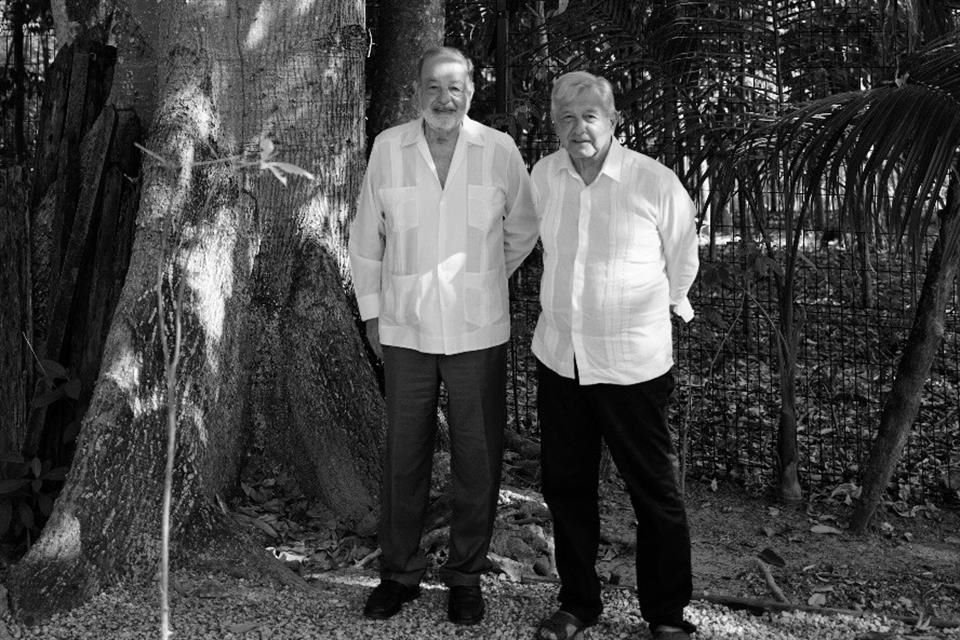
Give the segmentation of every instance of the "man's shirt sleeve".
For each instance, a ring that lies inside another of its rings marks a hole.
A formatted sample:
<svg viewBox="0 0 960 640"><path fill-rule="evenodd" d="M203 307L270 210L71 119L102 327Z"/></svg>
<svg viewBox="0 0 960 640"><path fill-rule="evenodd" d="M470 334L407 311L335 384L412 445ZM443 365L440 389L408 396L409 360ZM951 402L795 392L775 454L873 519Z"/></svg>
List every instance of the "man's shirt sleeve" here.
<svg viewBox="0 0 960 640"><path fill-rule="evenodd" d="M687 323L694 318L694 311L688 299L688 293L696 277L699 265L697 236L696 231L696 208L679 179L674 175L662 195L659 226L666 265L666 270L670 291L670 304L676 314Z"/></svg>
<svg viewBox="0 0 960 640"><path fill-rule="evenodd" d="M381 268L385 245L385 226L383 212L376 185L380 183L378 172L381 147L375 143L365 174L358 199L356 216L351 224L348 245L350 262L356 298L361 319L365 320L378 317L380 312Z"/></svg>
<svg viewBox="0 0 960 640"><path fill-rule="evenodd" d="M518 149L511 141L509 152L506 180L508 187L506 195L506 214L503 225L505 265L508 279L531 252L536 243L538 235L538 222L532 198L530 177Z"/></svg>

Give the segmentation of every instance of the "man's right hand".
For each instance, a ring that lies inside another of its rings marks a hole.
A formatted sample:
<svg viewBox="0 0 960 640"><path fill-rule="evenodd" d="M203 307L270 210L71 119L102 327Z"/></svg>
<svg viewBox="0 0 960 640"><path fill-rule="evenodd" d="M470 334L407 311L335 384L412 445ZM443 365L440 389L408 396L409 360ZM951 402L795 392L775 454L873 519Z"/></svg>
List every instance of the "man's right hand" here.
<svg viewBox="0 0 960 640"><path fill-rule="evenodd" d="M379 323L378 318L372 318L365 321L365 328L366 336L371 347L374 352L379 359L383 360L383 355L379 337Z"/></svg>

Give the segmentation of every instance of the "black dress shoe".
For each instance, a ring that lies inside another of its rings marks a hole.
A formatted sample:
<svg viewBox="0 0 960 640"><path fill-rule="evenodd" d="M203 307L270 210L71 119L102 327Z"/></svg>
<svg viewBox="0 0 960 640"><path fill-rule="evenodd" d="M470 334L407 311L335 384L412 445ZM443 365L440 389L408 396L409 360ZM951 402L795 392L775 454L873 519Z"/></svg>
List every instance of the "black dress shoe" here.
<svg viewBox="0 0 960 640"><path fill-rule="evenodd" d="M403 604L412 600L420 595L420 588L416 585L406 585L393 580L382 580L380 584L372 591L366 603L363 613L365 617L382 620L387 619L399 612Z"/></svg>
<svg viewBox="0 0 960 640"><path fill-rule="evenodd" d="M451 622L464 625L471 625L479 623L482 619L485 611L485 605L480 586L454 586L449 589L448 610L448 617Z"/></svg>

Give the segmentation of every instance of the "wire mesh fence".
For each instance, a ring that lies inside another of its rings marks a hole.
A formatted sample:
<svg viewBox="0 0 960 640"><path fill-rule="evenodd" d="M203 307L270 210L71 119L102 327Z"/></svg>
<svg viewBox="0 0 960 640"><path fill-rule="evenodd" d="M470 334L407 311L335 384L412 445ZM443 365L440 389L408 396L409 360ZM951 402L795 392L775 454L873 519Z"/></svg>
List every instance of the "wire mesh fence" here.
<svg viewBox="0 0 960 640"><path fill-rule="evenodd" d="M919 272L906 266L906 258L890 250L879 252L876 261L876 305L863 308L852 294L859 269L849 247L826 244L812 233L803 250L806 262L798 275L799 348L796 399L801 480L811 493L849 492L855 488L879 423L880 414L910 323L921 281ZM698 315L691 325L674 324L676 369L679 382L672 415L682 467L690 477L733 481L759 493L776 485L777 433L781 403L775 321L777 298L772 282L759 280L751 293L737 286L710 286L699 280L690 296ZM891 486L891 498L900 507L926 502L953 503L960 446L957 421L960 406L959 345L957 338L957 295L948 311L943 347L925 389L920 411ZM520 269L512 290L513 331L508 395L512 428L533 437L537 435L535 360L528 349L539 310L536 281L541 270L537 254ZM744 252L740 241L730 241L719 246L712 257L702 250L702 273L743 262Z"/></svg>
<svg viewBox="0 0 960 640"><path fill-rule="evenodd" d="M0 70L0 158L28 157L38 125L44 75L53 59L54 38L48 22L42 17L32 18L13 10L13 3L0 2L0 11L4 19L0 21L0 44L4 53L4 63Z"/></svg>

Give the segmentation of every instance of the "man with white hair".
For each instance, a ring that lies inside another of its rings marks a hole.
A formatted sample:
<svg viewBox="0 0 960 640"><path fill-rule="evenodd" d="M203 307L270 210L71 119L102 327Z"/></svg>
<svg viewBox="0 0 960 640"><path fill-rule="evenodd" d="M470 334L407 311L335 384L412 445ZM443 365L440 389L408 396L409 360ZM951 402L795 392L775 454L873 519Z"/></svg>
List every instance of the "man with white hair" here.
<svg viewBox="0 0 960 640"><path fill-rule="evenodd" d="M425 51L418 67L417 95L422 117L382 132L374 142L348 243L357 302L372 349L384 360L387 424L379 532L381 581L368 598L363 614L374 619L388 619L416 596L427 565L420 544L429 492L440 381L448 393L451 460L451 516L449 554L441 574L449 587L448 618L458 624L476 624L485 615L479 575L488 568L487 554L496 513L506 417L506 354L510 325L507 279L531 251L538 235L526 167L513 140L506 134L480 124L467 117L473 92L472 63L457 49L442 47Z"/></svg>
<svg viewBox="0 0 960 640"><path fill-rule="evenodd" d="M651 158L623 147L613 136L618 119L610 82L581 70L557 78L551 96L552 116L562 148L538 162L532 172L534 202L540 222L544 266L540 292L541 310L531 347L538 360L538 410L540 422L543 493L553 517L557 568L560 578L559 609L542 621L536 635L543 640L568 640L596 622L603 610L595 565L599 542L598 481L601 441L605 440L624 482L637 518L637 592L641 613L656 640L687 640L695 627L683 618L692 590L690 540L685 510L674 472L675 453L667 423L669 401L674 387L671 312L688 322L694 314L686 295L699 269L694 205L674 172Z"/></svg>

